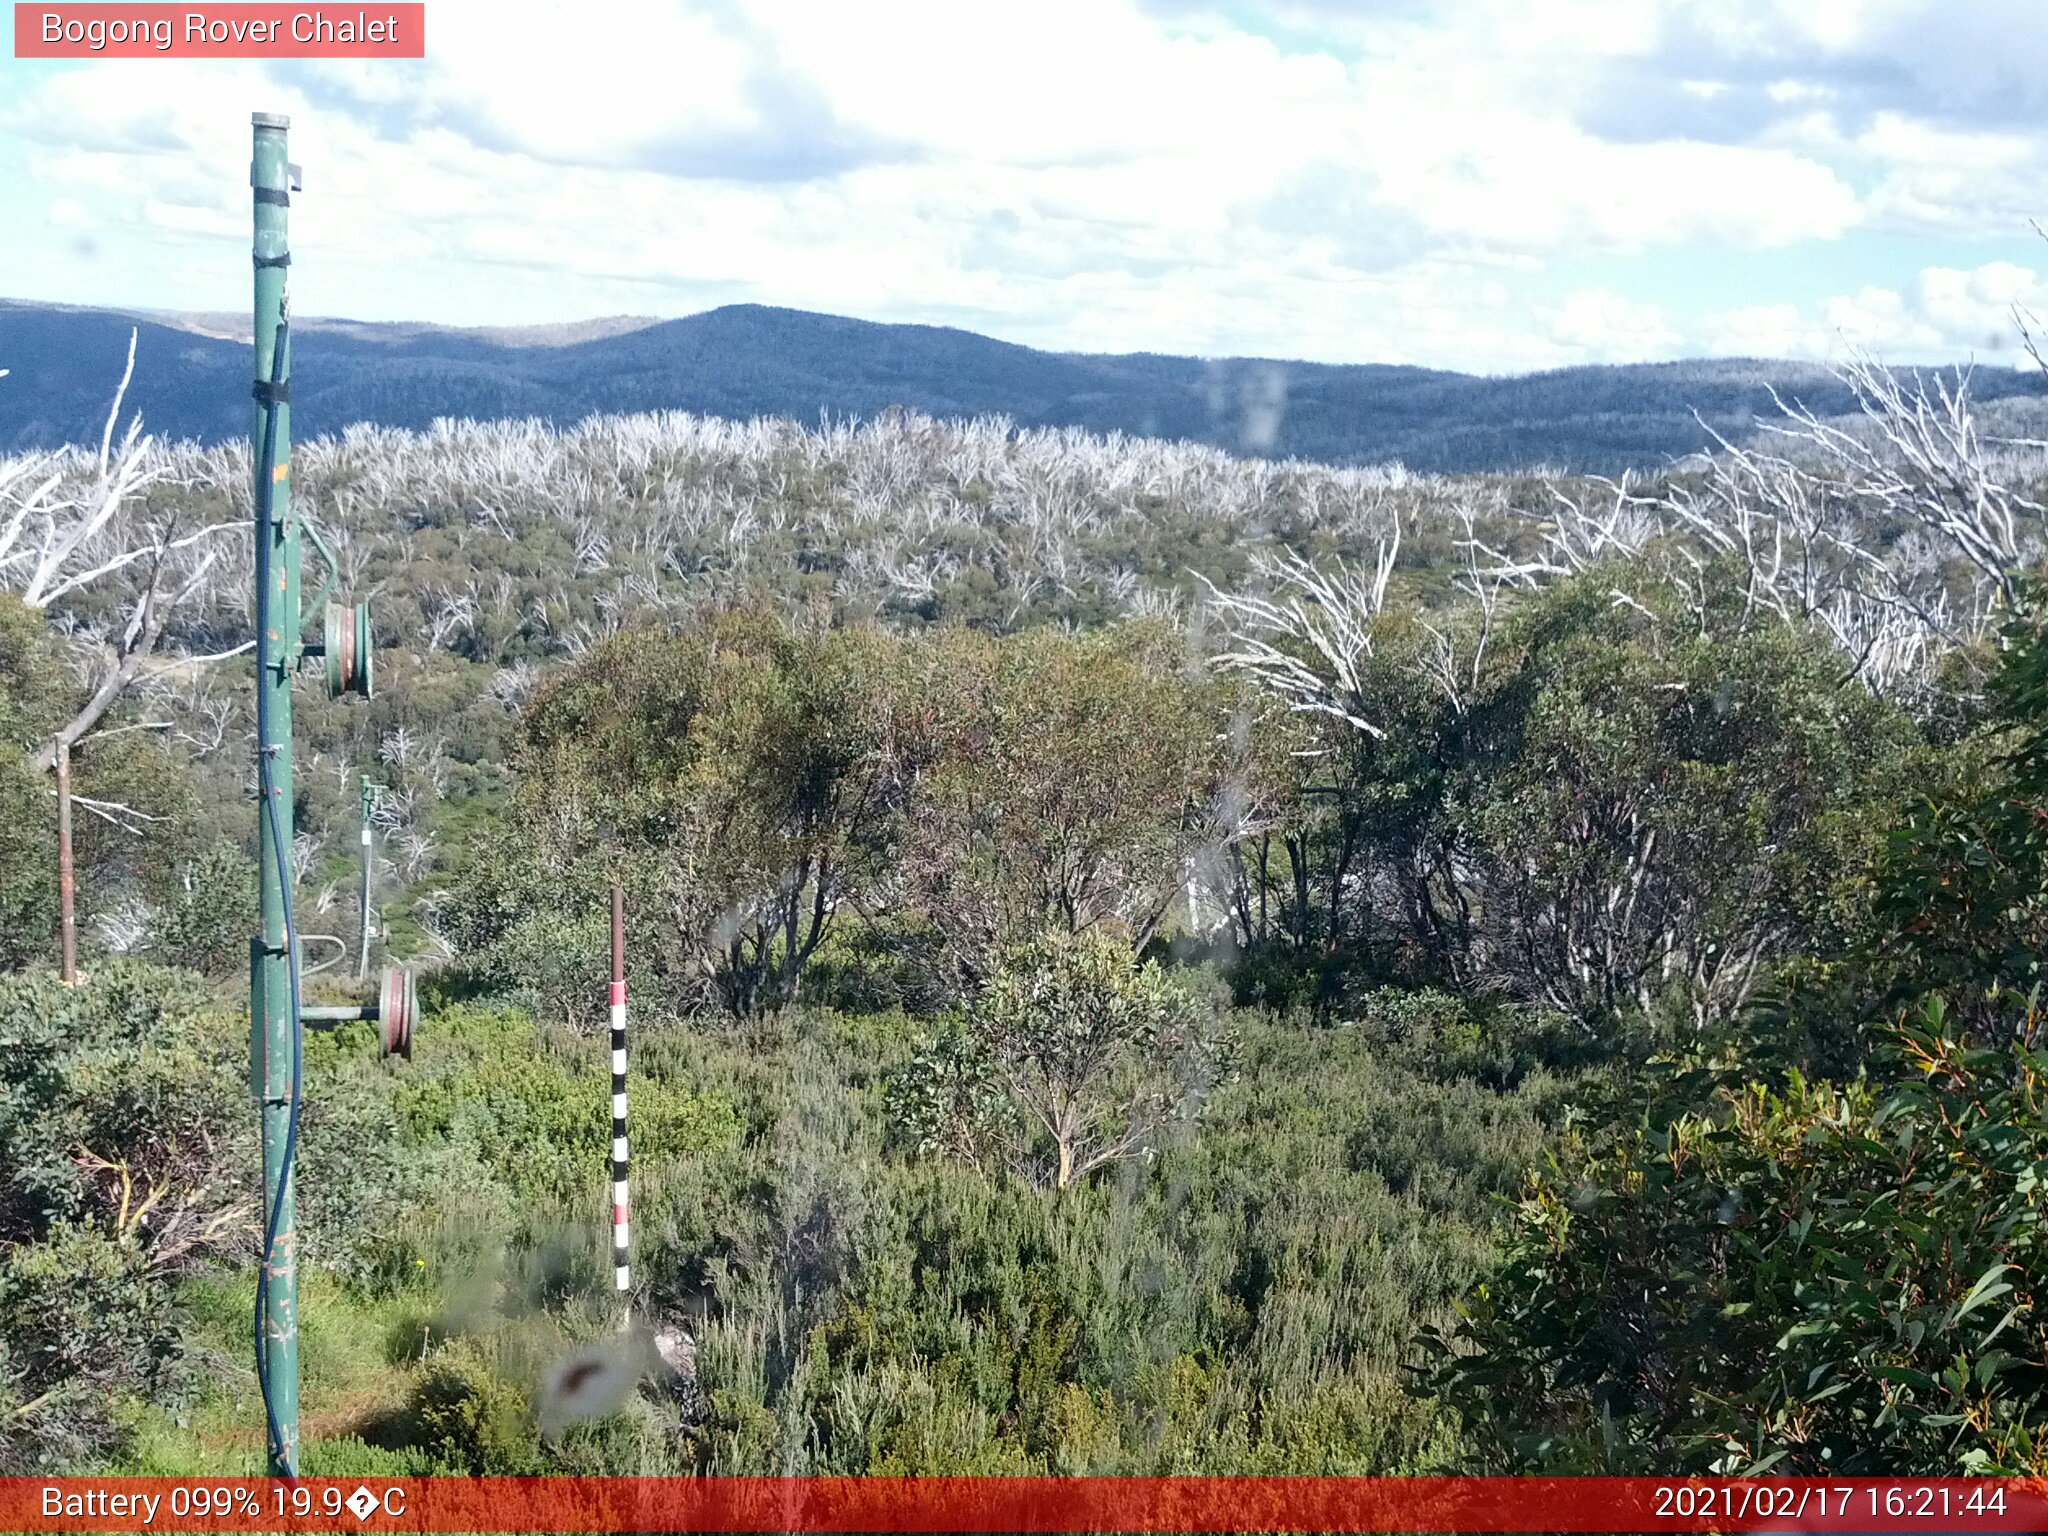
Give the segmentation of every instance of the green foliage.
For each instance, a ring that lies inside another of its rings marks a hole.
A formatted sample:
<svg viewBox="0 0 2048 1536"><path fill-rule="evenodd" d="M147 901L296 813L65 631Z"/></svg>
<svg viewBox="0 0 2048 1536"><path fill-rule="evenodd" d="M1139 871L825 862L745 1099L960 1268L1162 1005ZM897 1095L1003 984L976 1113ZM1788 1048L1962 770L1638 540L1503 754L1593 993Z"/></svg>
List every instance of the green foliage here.
<svg viewBox="0 0 2048 1536"><path fill-rule="evenodd" d="M1225 738L1236 695L1193 670L1184 639L1157 625L1131 624L1077 638L1042 629L1000 640L957 631L924 638L905 658L916 675L911 697L934 738L933 762L916 786L901 858L909 911L936 941L935 960L949 989L972 993L1003 949L1030 940L1049 926L1072 934L1107 925L1141 948L1162 927L1183 887L1189 862L1205 845L1224 841L1219 819L1229 767Z"/></svg>
<svg viewBox="0 0 2048 1536"><path fill-rule="evenodd" d="M636 910L663 917L638 929L670 989L688 996L709 976L722 1003L738 1013L778 1007L793 999L800 975L850 894L864 887L891 844L909 747L896 719L888 641L870 632L787 628L769 615L735 611L680 633L625 635L598 647L544 690L527 712L519 825L556 888L556 912L588 912L609 883L594 877L599 860L618 860L635 891ZM519 934L520 911L479 919L471 903L468 928L488 944Z"/></svg>
<svg viewBox="0 0 2048 1536"><path fill-rule="evenodd" d="M10 594L0 594L0 966L16 968L53 952L57 921L57 878L55 854L55 814L48 776L33 767L30 751L47 741L61 722L59 714L66 685L57 649L40 612L28 608Z"/></svg>
<svg viewBox="0 0 2048 1536"><path fill-rule="evenodd" d="M1227 1067L1228 1042L1218 1020L1166 977L1155 961L1136 967L1127 944L1100 933L1053 934L1007 953L962 1021L946 1026L891 1082L896 1121L919 1150L948 1152L978 1166L1012 1169L1040 1188L1062 1189L1123 1159L1149 1159L1169 1122L1192 1117Z"/></svg>
<svg viewBox="0 0 2048 1536"><path fill-rule="evenodd" d="M25 754L0 748L0 964L13 969L53 953L57 923L58 887L53 815L44 777L30 769ZM51 830L46 836L43 823L51 822Z"/></svg>
<svg viewBox="0 0 2048 1536"><path fill-rule="evenodd" d="M55 633L43 614L0 592L0 967L15 969L56 956L58 920L57 818L53 775L34 760L86 698ZM176 887L191 845L199 795L187 763L151 732L113 728L124 722L118 709L72 751L75 904L82 951L91 956L97 917L121 919L159 903ZM98 815L84 803L88 798L101 804Z"/></svg>
<svg viewBox="0 0 2048 1536"><path fill-rule="evenodd" d="M1208 1099L1200 1135L1164 1134L1149 1162L1121 1162L1048 1201L1018 1179L994 1180L954 1160L898 1156L887 1148L888 1079L873 1076L866 1044L802 1012L763 1085L770 1129L709 1187L666 1174L635 1211L656 1250L641 1258L656 1310L700 1307L698 1372L708 1403L691 1441L703 1471L1385 1472L1443 1466L1451 1448L1434 1406L1405 1392L1398 1367L1417 1317L1438 1317L1490 1253L1486 1194L1512 1185L1537 1152L1565 1085L1536 1073L1512 1093L1436 1091L1359 1030L1314 1036L1249 1017L1241 1021L1243 1071ZM1363 1147L1360 1118L1406 1125L1405 1141Z"/></svg>
<svg viewBox="0 0 2048 1536"><path fill-rule="evenodd" d="M538 1432L527 1395L497 1372L486 1350L473 1341L460 1341L438 1355L395 1422L381 1426L381 1433L435 1475L518 1475L540 1470Z"/></svg>
<svg viewBox="0 0 2048 1536"><path fill-rule="evenodd" d="M610 870L599 853L543 855L523 826L503 824L480 837L465 868L463 884L446 911L445 930L459 951L453 977L468 991L526 1008L541 1018L573 1020L594 1028L599 1015L602 983L608 978ZM637 905L628 919L639 932Z"/></svg>
<svg viewBox="0 0 2048 1536"><path fill-rule="evenodd" d="M1145 624L1078 639L1042 632L1000 641L962 630L903 639L868 630L822 630L745 610L714 615L679 633L634 633L599 646L544 688L527 713L514 818L486 848L451 908L448 929L479 987L514 987L556 1017L596 994L588 980L613 870L627 883L637 955L672 1001L693 1004L709 990L730 1012L766 1011L793 1001L802 975L851 908L862 911L863 944L893 946L893 968L931 996L975 988L999 950L1052 924L1069 933L1107 924L1142 944L1165 920L1196 849L1217 837L1225 695L1195 674L1178 639Z"/></svg>
<svg viewBox="0 0 2048 1536"><path fill-rule="evenodd" d="M520 1013L457 1008L435 1014L436 1058L398 1083L393 1102L400 1141L407 1146L458 1150L522 1202L573 1201L593 1187L608 1163L610 1143L610 1079L603 1054L575 1037L553 1037ZM643 1164L695 1158L735 1144L743 1130L732 1097L717 1090L694 1092L668 1073L660 1073L654 1091L635 1096L633 1123L634 1157Z"/></svg>
<svg viewBox="0 0 2048 1536"><path fill-rule="evenodd" d="M1944 793L1918 797L1888 848L1876 907L1884 928L1882 954L1894 989L1942 988L1959 1015L1989 1028L2007 1013L1999 994L2027 994L2042 984L2041 956L2048 947L2048 728L2048 620L2032 602L2005 627L2002 653L1989 681L1989 708L1977 739L1956 754L1963 769ZM2031 601L2040 593L2037 583L2022 588Z"/></svg>
<svg viewBox="0 0 2048 1536"><path fill-rule="evenodd" d="M1525 1237L1509 1264L1468 1302L1455 1347L1438 1336L1436 1385L1460 1404L1498 1466L1575 1471L1848 1474L2039 1473L2048 1460L2048 1321L2033 1292L2041 1260L2043 1170L2048 1169L2048 1054L2034 1046L2035 1021L2000 1051L1967 1047L1938 1005L1895 1033L1874 1078L1840 1087L1792 1075L1778 1087L1751 1082L1736 1065L1653 1071L1641 1097L1612 1128L1578 1132L1518 1208Z"/></svg>
<svg viewBox="0 0 2048 1536"><path fill-rule="evenodd" d="M1496 1089L1511 1088L1533 1073L1600 1065L1611 1046L1558 1012L1495 999L1463 997L1436 989L1383 988L1368 994L1358 1001L1359 1026L1422 1072L1449 1081L1468 1080Z"/></svg>
<svg viewBox="0 0 2048 1536"><path fill-rule="evenodd" d="M2048 717L2048 639L2035 619L2015 624L1994 682L1991 733L2014 743L1994 770L1950 797L1922 799L1887 852L1873 905L1880 919L1852 979L1819 962L1799 978L1802 1006L1893 1009L1867 1037L1876 1049L1841 1062L1855 1029L1803 1030L1840 1083L1792 1067L1760 1081L1749 1051L1656 1062L1586 1117L1521 1202L1522 1238L1499 1273L1473 1297L1458 1328L1432 1337L1434 1378L1499 1465L1577 1470L1699 1470L1918 1474L2039 1471L2048 1464L2048 1328L2027 1278L2040 1267L2041 1172L2048 1164L2048 1067L2036 1004L2028 937L2038 920L2040 722Z"/></svg>
<svg viewBox="0 0 2048 1536"><path fill-rule="evenodd" d="M1775 959L1816 947L1828 953L1847 941L1866 888L1859 884L1887 808L1905 783L1899 770L1912 737L1906 719L1842 679L1841 663L1812 636L1780 626L1747 628L1729 636L1680 633L1674 619L1614 604L1602 581L1573 584L1533 606L1497 700L1479 721L1481 770L1468 791L1475 852L1487 868L1484 896L1502 962L1541 1000L1582 1018L1651 1011L1667 988L1699 1028L1731 1018Z"/></svg>
<svg viewBox="0 0 2048 1536"><path fill-rule="evenodd" d="M1711 604L1704 620L1687 612L1675 586L1622 565L1562 583L1504 611L1482 639L1470 614L1424 629L1417 613L1393 608L1373 619L1373 650L1358 662L1356 692L1379 734L1322 719L1310 735L1260 722L1286 759L1261 767L1251 781L1267 830L1232 849L1236 931L1253 958L1239 995L1334 1016L1356 1013L1356 992L1388 979L1510 994L1604 1030L1652 1015L1690 1035L1735 1019L1777 967L1804 953L1837 954L1868 928L1868 867L1901 794L1926 772L1909 717L1845 680L1838 656L1820 634L1784 625L1751 625ZM1428 665L1439 643L1463 666L1430 687ZM1622 604L1612 594L1631 586L1646 595Z"/></svg>
<svg viewBox="0 0 2048 1536"><path fill-rule="evenodd" d="M247 1210L231 1168L248 1152L246 1088L230 1057L246 1036L223 1027L194 977L120 961L98 968L81 986L65 987L48 971L0 976L0 1406L0 1459L26 1466L87 1464L115 1446L121 1435L114 1411L119 1393L167 1390L181 1349L167 1282L211 1251L235 1242Z"/></svg>
<svg viewBox="0 0 2048 1536"><path fill-rule="evenodd" d="M1456 909L1461 896L1444 878L1459 850L1455 771L1465 747L1458 712L1420 664L1428 635L1414 613L1388 612L1375 624L1372 649L1354 661L1359 698L1369 700L1376 732L1279 710L1271 701L1246 701L1235 727L1250 738L1240 789L1256 832L1228 847L1231 913L1240 942L1253 958L1240 986L1244 996L1277 1006L1304 1004L1323 1016L1343 1008L1343 992L1361 981L1437 968L1456 975L1474 942L1468 914ZM1397 903L1360 898L1375 886L1404 889Z"/></svg>
<svg viewBox="0 0 2048 1536"><path fill-rule="evenodd" d="M148 933L148 950L166 960L213 977L247 976L250 937L259 926L255 859L246 847L226 838L216 840L179 872L169 900L157 915Z"/></svg>
<svg viewBox="0 0 2048 1536"><path fill-rule="evenodd" d="M648 1379L616 1413L542 1440L535 1410L543 1372L578 1340L613 1334L603 1240L604 1148L585 1144L607 1074L590 1044L509 1011L457 1007L435 1016L417 1061L397 1072L375 1066L349 1031L314 1036L301 1179L309 1467L325 1470L833 1472L1383 1472L1455 1465L1440 1413L1402 1388L1399 1367L1415 1318L1439 1318L1492 1253L1485 1199L1535 1157L1565 1086L1536 1071L1510 1091L1435 1081L1363 1029L1312 1035L1245 1015L1239 1021L1245 1070L1208 1096L1200 1138L1166 1126L1149 1160L1118 1163L1048 1201L1020 1182L891 1149L888 1081L916 1042L909 1020L794 1011L774 1021L681 1029L649 1008L635 1042L635 1268L643 1317L688 1323L697 1340L697 1377L688 1391ZM190 1360L212 1360L178 1431L157 1417L144 1467L195 1470L255 1458L244 1337L247 1275L188 1284L157 1314Z"/></svg>
<svg viewBox="0 0 2048 1536"><path fill-rule="evenodd" d="M432 1465L428 1458L411 1449L397 1450L367 1443L360 1436L349 1435L309 1441L302 1449L301 1474L307 1477L356 1480L383 1477L407 1477L428 1475Z"/></svg>
<svg viewBox="0 0 2048 1536"><path fill-rule="evenodd" d="M2005 675L2003 719L1973 738L1960 709L1938 724L1967 764L1895 845L1871 956L1868 866L1903 786L1936 782L1908 718L1854 686L1816 635L1738 615L1707 572L1703 613L1622 567L1505 601L1486 632L1431 585L1456 548L1431 488L1294 466L1224 466L1198 506L1163 449L1104 492L1025 439L990 433L941 489L913 431L862 440L910 455L918 483L876 496L884 469L791 429L674 444L605 427L574 440L583 530L494 492L490 550L430 454L391 469L409 523L398 627L379 699L305 702L297 812L316 849L300 908L347 932L359 777L386 787L392 946L450 945L411 1064L378 1064L359 1025L312 1035L299 1177L312 1471L1367 1472L1500 1466L1874 1468L2037 1468L2031 1171L2042 1159L2030 1045L1981 1055L2032 981L2043 878L2024 672ZM256 1456L242 1330L255 1155L237 974L250 914L242 754L207 761L204 796L152 732L83 748L80 782L169 816L145 838L84 826L89 908L187 972L97 962L75 992L36 973L0 985L0 1419L14 1464ZM1332 727L1220 684L1173 625L1112 621L1133 605L1099 573L1033 586L1055 560L1115 561L1153 610L1201 573L1240 582L1254 541L1346 553L1383 524L1382 490L1416 535L1354 682L1380 733ZM634 998L634 1260L642 1315L693 1331L695 1377L643 1383L616 1412L544 1437L535 1408L545 1367L616 1325L605 1262L609 1075L597 1046L612 878L626 885ZM48 630L0 604L0 964L48 952L47 795L26 756L72 685ZM1825 1042L1842 1083L1763 1076L1757 1054L1637 1070L1652 1042L1705 1041L1789 981L1813 989L1786 1041ZM642 513L703 605L618 634L604 542ZM1914 981L1955 995L1879 1074L1857 1080L1870 993ZM877 557L839 537L844 504L887 506L891 540L944 500L956 512ZM774 512L751 539L684 512L734 489ZM319 460L339 500L363 500L359 442ZM1400 1373L1419 1325L1438 1328L1433 1395ZM1501 485L1485 516L1510 529L1553 485ZM1499 1269L1495 1204L1521 1188L1522 1241ZM1226 1015L1207 974L1166 960L1220 955L1242 1008ZM65 1328L114 1373L66 1384Z"/></svg>
<svg viewBox="0 0 2048 1536"><path fill-rule="evenodd" d="M121 1428L113 1415L116 1392L162 1392L181 1353L180 1329L151 1256L140 1240L59 1219L39 1239L0 1248L0 1467L19 1475L35 1469L68 1469L97 1458L118 1443Z"/></svg>
<svg viewBox="0 0 2048 1536"><path fill-rule="evenodd" d="M103 1182L90 1171L85 1156L126 1165L141 1186L192 1193L224 1183L211 1144L221 1123L246 1108L246 1035L225 1022L194 977L133 962L110 962L71 988L43 970L0 976L0 1227L0 1236L34 1235L51 1218L84 1221L106 1210Z"/></svg>

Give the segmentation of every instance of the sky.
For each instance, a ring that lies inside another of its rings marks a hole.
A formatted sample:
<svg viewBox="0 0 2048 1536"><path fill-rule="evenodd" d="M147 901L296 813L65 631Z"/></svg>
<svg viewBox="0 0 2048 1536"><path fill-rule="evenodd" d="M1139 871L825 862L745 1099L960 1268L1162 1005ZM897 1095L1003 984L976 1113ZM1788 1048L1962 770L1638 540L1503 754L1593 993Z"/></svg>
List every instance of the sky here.
<svg viewBox="0 0 2048 1536"><path fill-rule="evenodd" d="M1485 373L1708 355L1836 358L1852 347L1897 363L2018 360L2014 305L2047 313L2048 129L2048 7L2039 0L753 0L428 0L425 60L242 62L177 58L48 63L0 57L0 297L177 310L237 310L247 305L249 111L288 112L306 186L292 207L293 307L300 313L480 326L682 314L742 301L966 328L1037 347L1416 364Z"/></svg>

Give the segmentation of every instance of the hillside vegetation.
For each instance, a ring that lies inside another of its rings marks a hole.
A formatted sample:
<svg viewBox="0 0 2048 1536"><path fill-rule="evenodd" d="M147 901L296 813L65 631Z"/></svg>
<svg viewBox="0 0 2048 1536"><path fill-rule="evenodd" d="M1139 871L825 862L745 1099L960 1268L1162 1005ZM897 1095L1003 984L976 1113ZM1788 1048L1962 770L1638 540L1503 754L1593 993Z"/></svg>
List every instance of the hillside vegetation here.
<svg viewBox="0 0 2048 1536"><path fill-rule="evenodd" d="M1520 376L1482 377L1410 366L1045 352L952 328L874 322L740 304L674 320L486 331L413 324L302 320L295 323L295 417L301 438L336 434L358 424L426 431L438 420L535 419L567 431L590 415L677 410L738 420L775 415L803 423L874 419L892 408L953 419L1000 416L1027 428L1066 427L1203 443L1242 453L1356 464L1399 462L1418 472L1510 471L1541 462L1588 474L1654 470L1777 415L1773 392L1829 415L1854 409L1850 390L1816 365L1748 359L1578 367ZM133 328L140 331L135 400L159 435L217 443L246 437L247 317L143 315L0 301L0 345L14 378L0 394L0 451L97 442L108 386ZM1973 376L1978 399L2039 398L2033 373L1984 367Z"/></svg>
<svg viewBox="0 0 2048 1536"><path fill-rule="evenodd" d="M1430 475L906 412L837 427L673 414L347 431L298 446L293 489L378 624L376 698L298 696L295 876L303 932L352 935L359 782L376 784L380 950L422 967L427 1007L412 1062L378 1063L362 1024L310 1032L300 1166L307 1471L1369 1473L1492 1470L2040 1471L2048 1322L2032 1293L2044 1149L2034 969L2043 935L2048 648L2030 572L2042 556L2043 451L1996 430L1968 389L1857 368L1838 381L1851 415L1785 417L1787 434L1637 479ZM254 1471L263 1452L247 1344L257 1167L243 979L253 911L245 449L107 440L0 462L0 1470ZM633 1017L634 1313L625 1330L609 1289L606 930L613 880L625 888ZM57 981L52 741L68 742L76 788L84 980ZM551 1368L600 1350L618 1390L595 1407L564 1400ZM340 967L309 976L309 996L352 996Z"/></svg>

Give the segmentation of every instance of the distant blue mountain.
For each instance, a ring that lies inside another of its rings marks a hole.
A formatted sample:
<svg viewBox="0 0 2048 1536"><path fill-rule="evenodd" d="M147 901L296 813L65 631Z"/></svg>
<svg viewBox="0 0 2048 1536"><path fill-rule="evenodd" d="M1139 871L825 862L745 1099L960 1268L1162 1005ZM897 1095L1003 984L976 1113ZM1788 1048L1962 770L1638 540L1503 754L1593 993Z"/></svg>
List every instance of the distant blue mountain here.
<svg viewBox="0 0 2048 1536"><path fill-rule="evenodd" d="M1774 415L1771 387L1829 414L1850 408L1848 393L1821 368L1745 359L1582 367L1511 377L1483 377L1412 367L1043 352L951 328L873 323L800 311L740 304L669 322L599 321L586 326L487 331L344 321L303 322L294 337L294 432L305 438L361 421L418 428L438 417L538 417L564 425L591 413L675 409L722 416L869 417L894 406L948 417L1004 413L1023 426L1059 425L1194 440L1246 453L1348 462L1400 461L1417 470L1507 470L1542 465L1605 473L1659 466L1707 441L1694 412L1730 436ZM249 431L246 321L0 302L0 448L97 441L132 326L140 332L131 404L160 436L217 441ZM1974 388L1985 398L2042 393L2038 374L1980 368Z"/></svg>

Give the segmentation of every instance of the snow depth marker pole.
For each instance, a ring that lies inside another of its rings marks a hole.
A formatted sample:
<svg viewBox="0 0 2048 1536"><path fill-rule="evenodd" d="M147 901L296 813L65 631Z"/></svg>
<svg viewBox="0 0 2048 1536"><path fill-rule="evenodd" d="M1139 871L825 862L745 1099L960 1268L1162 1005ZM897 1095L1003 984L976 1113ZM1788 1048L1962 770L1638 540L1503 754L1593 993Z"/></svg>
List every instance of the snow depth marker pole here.
<svg viewBox="0 0 2048 1536"><path fill-rule="evenodd" d="M611 980L609 992L612 1087L612 1177L613 1183L612 1234L615 1288L623 1296L629 1291L629 1147L627 1121L626 981L625 977L623 892L621 883L614 881L611 893Z"/></svg>

